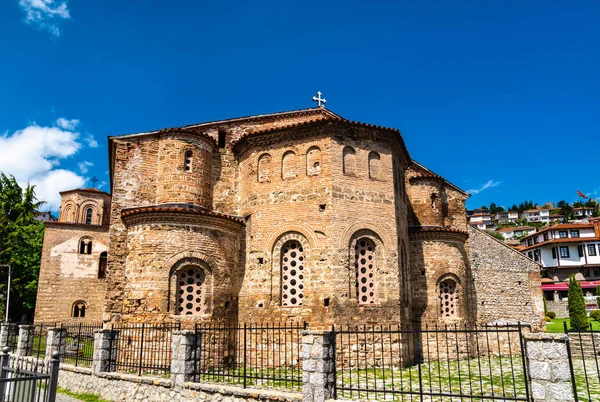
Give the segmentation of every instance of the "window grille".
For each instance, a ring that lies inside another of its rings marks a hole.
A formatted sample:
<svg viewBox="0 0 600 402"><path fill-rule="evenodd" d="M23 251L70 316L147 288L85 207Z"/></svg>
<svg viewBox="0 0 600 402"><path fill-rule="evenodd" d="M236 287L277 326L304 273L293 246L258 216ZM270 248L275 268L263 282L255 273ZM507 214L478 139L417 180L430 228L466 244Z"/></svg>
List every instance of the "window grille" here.
<svg viewBox="0 0 600 402"><path fill-rule="evenodd" d="M283 245L281 256L281 282L282 306L301 306L304 295L304 287L303 283L304 273L304 257L302 245L297 241L291 241Z"/></svg>
<svg viewBox="0 0 600 402"><path fill-rule="evenodd" d="M184 165L185 171L191 171L192 165L192 160L191 162L192 155L193 155L191 150L189 150L185 152Z"/></svg>
<svg viewBox="0 0 600 402"><path fill-rule="evenodd" d="M355 246L355 258L356 280L355 284L357 291L357 296L359 304L371 304L375 303L374 283L374 252L375 248L374 244L370 239L362 239L358 240Z"/></svg>
<svg viewBox="0 0 600 402"><path fill-rule="evenodd" d="M188 266L180 270L177 275L177 302L176 313L179 315L196 315L203 314L205 311L204 295L205 291L204 287L205 279L203 269Z"/></svg>
<svg viewBox="0 0 600 402"><path fill-rule="evenodd" d="M451 279L446 279L441 281L439 285L440 297L440 310L441 316L445 318L450 317L456 317L456 282Z"/></svg>

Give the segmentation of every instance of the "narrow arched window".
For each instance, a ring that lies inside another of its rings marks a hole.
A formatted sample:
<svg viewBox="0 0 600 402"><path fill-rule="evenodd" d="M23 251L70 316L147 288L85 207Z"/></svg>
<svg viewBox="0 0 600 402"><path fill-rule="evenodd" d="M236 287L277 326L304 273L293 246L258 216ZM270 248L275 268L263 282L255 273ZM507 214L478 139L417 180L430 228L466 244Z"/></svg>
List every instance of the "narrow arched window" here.
<svg viewBox="0 0 600 402"><path fill-rule="evenodd" d="M257 178L258 182L270 182L270 175L272 170L271 163L271 156L267 153L260 155L257 166L258 164Z"/></svg>
<svg viewBox="0 0 600 402"><path fill-rule="evenodd" d="M308 176L315 176L321 173L321 149L315 146L308 149L306 156L306 172Z"/></svg>
<svg viewBox="0 0 600 402"><path fill-rule="evenodd" d="M73 304L72 311L72 317L75 318L85 318L86 311L86 307L85 302L81 301L78 301Z"/></svg>
<svg viewBox="0 0 600 402"><path fill-rule="evenodd" d="M106 277L107 263L107 252L102 252L100 255L99 260L98 275L98 279L105 279Z"/></svg>
<svg viewBox="0 0 600 402"><path fill-rule="evenodd" d="M293 240L284 244L281 251L281 302L282 306L287 306L292 307L302 305L304 294L304 287L303 283L304 273L304 264L305 264L303 248L299 241Z"/></svg>
<svg viewBox="0 0 600 402"><path fill-rule="evenodd" d="M93 209L91 208L87 208L86 211L85 224L89 224L88 225L92 223Z"/></svg>
<svg viewBox="0 0 600 402"><path fill-rule="evenodd" d="M355 150L351 147L345 147L343 150L343 174L352 176L356 176L356 154Z"/></svg>
<svg viewBox="0 0 600 402"><path fill-rule="evenodd" d="M199 315L205 313L205 300L206 296L205 283L205 276L204 272L201 268L194 266L186 266L179 270L177 274L176 299L176 314L181 315Z"/></svg>
<svg viewBox="0 0 600 402"><path fill-rule="evenodd" d="M369 171L369 178L374 179L380 179L381 175L381 166L380 155L376 152L370 152L368 157Z"/></svg>
<svg viewBox="0 0 600 402"><path fill-rule="evenodd" d="M370 239L362 238L355 243L355 257L356 287L357 297L359 304L371 304L375 303L374 275L375 259L375 245Z"/></svg>
<svg viewBox="0 0 600 402"><path fill-rule="evenodd" d="M185 152L184 157L184 169L186 172L191 171L192 167L192 158L193 154L191 150L189 150Z"/></svg>
<svg viewBox="0 0 600 402"><path fill-rule="evenodd" d="M292 151L288 151L283 155L282 162L282 179L288 179L295 178L297 175L296 154Z"/></svg>
<svg viewBox="0 0 600 402"><path fill-rule="evenodd" d="M453 279L445 278L439 282L440 306L440 313L443 318L451 318L457 316L456 296L457 288L456 283Z"/></svg>
<svg viewBox="0 0 600 402"><path fill-rule="evenodd" d="M79 246L79 254L91 254L92 252L92 241L91 239L86 237L87 238L84 238L80 239Z"/></svg>

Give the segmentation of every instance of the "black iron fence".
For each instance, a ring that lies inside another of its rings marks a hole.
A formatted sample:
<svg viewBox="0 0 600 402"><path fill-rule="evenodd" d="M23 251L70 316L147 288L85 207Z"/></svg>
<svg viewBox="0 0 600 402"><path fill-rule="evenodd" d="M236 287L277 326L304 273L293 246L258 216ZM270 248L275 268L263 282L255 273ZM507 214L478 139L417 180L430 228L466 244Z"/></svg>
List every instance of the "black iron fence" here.
<svg viewBox="0 0 600 402"><path fill-rule="evenodd" d="M56 327L57 323L38 323L34 325L32 347L27 350L27 356L32 356L38 358L36 359L44 358L46 351L47 341L48 329Z"/></svg>
<svg viewBox="0 0 600 402"><path fill-rule="evenodd" d="M571 381L576 402L591 402L600 400L600 332L590 329L589 331L569 330L565 321L564 326L564 331L569 337L568 349L571 374Z"/></svg>
<svg viewBox="0 0 600 402"><path fill-rule="evenodd" d="M172 353L171 349L172 331L181 329L181 323L145 323L141 324L114 324L112 341L110 345L111 371L116 371L142 375L146 374L153 375L166 375L170 373Z"/></svg>
<svg viewBox="0 0 600 402"><path fill-rule="evenodd" d="M54 402L56 398L57 386L59 371L59 360L55 354L51 360L43 361L40 362L37 358L27 357L10 356L9 353L10 348L5 347L0 357L0 402L19 402L23 401L38 402Z"/></svg>
<svg viewBox="0 0 600 402"><path fill-rule="evenodd" d="M396 326L373 326L334 327L335 339L335 374L334 399L362 399L427 400L501 400L529 401L529 391L521 326L487 326L475 329L455 326L426 328L421 330L409 330Z"/></svg>
<svg viewBox="0 0 600 402"><path fill-rule="evenodd" d="M60 324L60 343L64 348L60 357L62 362L79 366L90 367L92 362L94 346L94 331L98 329L102 329L102 323L81 322L74 324Z"/></svg>
<svg viewBox="0 0 600 402"><path fill-rule="evenodd" d="M197 325L195 329L194 368L194 382L214 382L240 385L244 387L266 387L298 390L302 389L302 330L307 329L307 324L280 323L276 324L247 324L229 324Z"/></svg>

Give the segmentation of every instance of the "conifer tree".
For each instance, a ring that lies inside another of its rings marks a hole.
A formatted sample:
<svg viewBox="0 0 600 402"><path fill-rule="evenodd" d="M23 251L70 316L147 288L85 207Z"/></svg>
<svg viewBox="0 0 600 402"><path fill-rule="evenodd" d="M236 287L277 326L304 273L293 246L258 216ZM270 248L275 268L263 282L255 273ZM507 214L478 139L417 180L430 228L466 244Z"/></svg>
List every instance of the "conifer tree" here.
<svg viewBox="0 0 600 402"><path fill-rule="evenodd" d="M568 307L571 329L576 330L584 330L588 328L588 323L584 295L579 283L575 278L575 274L571 274L569 278L568 301Z"/></svg>

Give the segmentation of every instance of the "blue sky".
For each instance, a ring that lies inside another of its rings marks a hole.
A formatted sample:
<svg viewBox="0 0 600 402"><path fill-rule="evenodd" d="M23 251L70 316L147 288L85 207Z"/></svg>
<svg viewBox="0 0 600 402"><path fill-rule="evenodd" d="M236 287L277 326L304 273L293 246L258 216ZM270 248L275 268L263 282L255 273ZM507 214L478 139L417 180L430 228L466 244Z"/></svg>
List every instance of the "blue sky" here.
<svg viewBox="0 0 600 402"><path fill-rule="evenodd" d="M330 109L348 119L400 128L412 157L473 195L467 203L470 208L493 202L506 206L529 199L535 202L577 200L576 189L596 197L600 195L597 155L600 136L600 23L600 3L592 1L466 1L214 2L192 1L120 1L3 0L0 9L0 170L14 174L20 181L37 183L39 195L56 208L59 190L90 184L88 178L98 176L103 189L108 189L106 136L177 126L216 119L311 107L315 91L322 91Z"/></svg>

